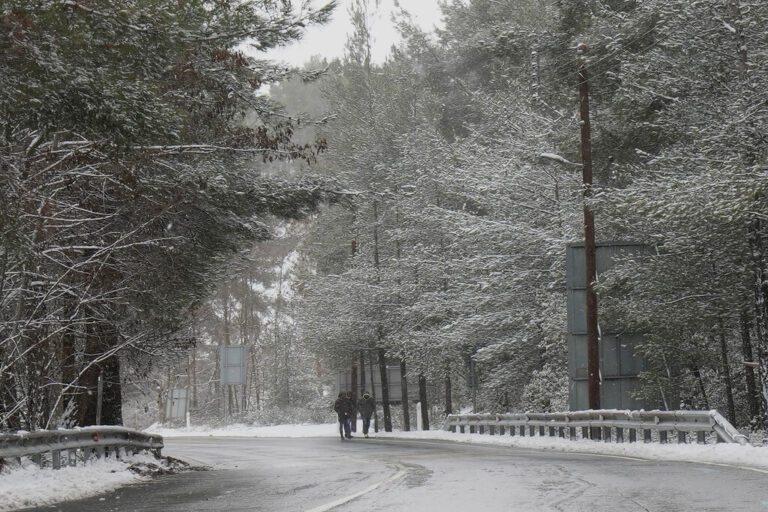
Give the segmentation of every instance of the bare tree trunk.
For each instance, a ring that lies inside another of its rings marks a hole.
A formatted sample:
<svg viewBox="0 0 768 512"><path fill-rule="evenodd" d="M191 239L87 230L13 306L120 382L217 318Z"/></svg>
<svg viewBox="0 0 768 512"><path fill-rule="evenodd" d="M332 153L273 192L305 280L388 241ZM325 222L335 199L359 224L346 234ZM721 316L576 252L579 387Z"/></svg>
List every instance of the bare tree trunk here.
<svg viewBox="0 0 768 512"><path fill-rule="evenodd" d="M61 382L60 393L65 393L64 389L69 385L75 383L77 378L77 372L75 350L75 333L69 328L61 338L59 356L61 371ZM62 398L62 411L70 411L70 404L74 398L71 390L66 392L68 396ZM60 422L67 427L74 426L71 422L74 418L62 417Z"/></svg>
<svg viewBox="0 0 768 512"><path fill-rule="evenodd" d="M727 404L727 413L728 419L734 426L736 423L736 417L730 366L728 355L727 344L724 325L722 319L719 319L720 341L721 355Z"/></svg>
<svg viewBox="0 0 768 512"><path fill-rule="evenodd" d="M692 373L696 377L699 388L704 404L704 409L709 410L710 406L708 398L702 377L700 369L697 365L693 365L691 369Z"/></svg>
<svg viewBox="0 0 768 512"><path fill-rule="evenodd" d="M197 360L196 355L197 353L195 344L192 351L191 370L191 378L192 382L191 387L191 407L193 410L197 410L199 406L198 404L197 385Z"/></svg>
<svg viewBox="0 0 768 512"><path fill-rule="evenodd" d="M404 359L400 359L401 381L401 398L403 414L403 431L410 431L410 414L408 393L407 374L406 363Z"/></svg>
<svg viewBox="0 0 768 512"><path fill-rule="evenodd" d="M757 389L757 382L754 368L750 365L745 367L745 377L747 392L747 397L750 414L750 422L754 423L758 421L760 417L760 398ZM750 325L747 313L743 311L741 315L741 326L742 348L745 362L749 363L753 363L753 352L750 329Z"/></svg>
<svg viewBox="0 0 768 512"><path fill-rule="evenodd" d="M376 392L374 378L373 352L372 349L369 353L369 370L371 386L371 392L375 403L377 398ZM377 432L379 431L378 420L378 413L375 408L373 417L374 423L374 431Z"/></svg>
<svg viewBox="0 0 768 512"><path fill-rule="evenodd" d="M352 432L356 432L357 416L358 385L358 371L357 364L353 361L351 369L351 390L353 405L352 419L350 427Z"/></svg>
<svg viewBox="0 0 768 512"><path fill-rule="evenodd" d="M385 350L380 348L378 352L379 367L381 380L382 394L382 405L384 424L384 428L386 432L391 432L392 428L389 393L388 377L385 354L386 355Z"/></svg>
<svg viewBox="0 0 768 512"><path fill-rule="evenodd" d="M445 381L445 416L452 414L452 384L449 370L450 369L446 368Z"/></svg>
<svg viewBox="0 0 768 512"><path fill-rule="evenodd" d="M419 398L421 405L421 416L422 420L423 430L430 430L429 421L429 408L427 398L427 392L426 379L424 375L420 374L418 378L419 388Z"/></svg>
<svg viewBox="0 0 768 512"><path fill-rule="evenodd" d="M364 352L362 349L359 353L359 373L360 387L363 392L367 389L366 380L365 361L364 356Z"/></svg>

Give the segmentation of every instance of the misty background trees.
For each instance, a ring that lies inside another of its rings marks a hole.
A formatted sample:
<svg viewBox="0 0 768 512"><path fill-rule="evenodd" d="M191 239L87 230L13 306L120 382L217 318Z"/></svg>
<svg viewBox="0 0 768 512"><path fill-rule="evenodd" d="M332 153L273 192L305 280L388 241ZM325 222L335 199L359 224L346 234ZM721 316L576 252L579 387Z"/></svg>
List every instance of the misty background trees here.
<svg viewBox="0 0 768 512"><path fill-rule="evenodd" d="M164 417L164 400L172 388L189 388L193 421L331 419L329 395L339 374L351 376L359 392L388 366L399 368L411 393L387 398L398 407L384 411L384 426L413 427L416 396L439 425L440 415L465 408L490 411L554 411L568 408L565 245L583 239L581 170L579 148L576 45L587 44L596 192L588 205L596 213L597 241L639 241L652 249L644 260L620 262L598 282L601 321L644 335L641 397L663 408L718 408L739 426L763 427L768 396L768 256L766 252L766 74L768 6L752 1L454 0L442 5L443 27L426 34L403 10L394 18L403 39L383 63L371 59L372 23L377 1L353 0L347 13L354 27L343 58L330 61L314 56L297 73L248 57L237 48L246 38L265 49L297 37L304 23L322 22L331 12L269 2L97 3L14 3L0 19L7 38L2 40L2 223L0 348L2 428L35 428L94 422L94 392L100 374L106 399L101 422L146 425ZM250 359L245 387L221 387L218 360L221 345L246 345Z"/></svg>

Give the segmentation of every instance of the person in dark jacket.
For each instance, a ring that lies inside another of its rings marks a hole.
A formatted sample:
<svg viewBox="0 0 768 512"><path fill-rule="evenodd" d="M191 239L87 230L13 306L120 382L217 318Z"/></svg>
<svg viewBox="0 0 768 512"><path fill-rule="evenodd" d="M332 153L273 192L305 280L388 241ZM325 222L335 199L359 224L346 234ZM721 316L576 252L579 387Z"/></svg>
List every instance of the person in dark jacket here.
<svg viewBox="0 0 768 512"><path fill-rule="evenodd" d="M345 392L340 392L334 403L334 410L337 414L339 425L339 431L342 441L345 437L350 438L352 437L350 432L351 426L350 421L353 408L352 400L349 398Z"/></svg>
<svg viewBox="0 0 768 512"><path fill-rule="evenodd" d="M363 424L363 433L365 438L369 437L368 435L371 418L375 410L375 402L369 392L365 391L358 402L358 408Z"/></svg>

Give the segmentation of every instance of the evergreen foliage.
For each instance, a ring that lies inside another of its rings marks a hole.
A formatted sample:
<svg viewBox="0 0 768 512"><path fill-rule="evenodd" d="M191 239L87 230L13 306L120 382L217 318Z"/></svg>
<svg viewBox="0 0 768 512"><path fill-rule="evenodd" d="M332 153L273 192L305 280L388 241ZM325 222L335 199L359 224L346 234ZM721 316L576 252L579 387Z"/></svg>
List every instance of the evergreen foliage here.
<svg viewBox="0 0 768 512"><path fill-rule="evenodd" d="M251 39L260 51L297 38L306 24L326 21L334 3L318 10L292 9L290 2L250 2L58 1L5 3L0 14L4 37L0 43L0 106L2 194L2 269L0 339L0 426L10 429L92 424L96 421L96 387L100 377L105 385L104 422L121 424L121 362L133 361L144 376L156 356L182 349L193 341L184 329L187 317L210 292L218 276L243 249L270 236L265 217L301 218L329 197L319 183L310 179L289 182L261 176L261 162L284 159L313 161L324 146L322 142L298 144L291 139L293 127L268 100L255 94L261 85L284 75L284 71L241 54L236 45Z"/></svg>

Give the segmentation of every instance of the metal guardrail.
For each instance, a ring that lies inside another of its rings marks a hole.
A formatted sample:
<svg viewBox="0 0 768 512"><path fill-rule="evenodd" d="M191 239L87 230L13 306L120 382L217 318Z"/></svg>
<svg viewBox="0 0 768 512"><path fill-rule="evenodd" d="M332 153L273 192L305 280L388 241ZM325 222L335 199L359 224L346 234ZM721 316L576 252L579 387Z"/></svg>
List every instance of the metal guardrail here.
<svg viewBox="0 0 768 512"><path fill-rule="evenodd" d="M704 411L671 411L588 410L556 413L482 414L448 415L443 428L452 432L459 430L463 434L468 427L470 433L478 433L520 435L558 437L572 439L587 439L622 442L637 442L639 434L644 442L669 443L669 433L676 434L678 443L687 443L689 435L699 443L707 443L709 437L719 442L747 444L748 440L720 414L716 410Z"/></svg>
<svg viewBox="0 0 768 512"><path fill-rule="evenodd" d="M99 427L89 427L67 430L52 430L29 432L19 432L12 434L0 434L0 467L5 460L28 457L42 467L49 461L54 469L59 469L63 465L73 466L79 460L85 463L93 457L99 458L113 456L119 458L130 451L135 454L141 451L152 451L158 458L164 445L162 436L152 435L118 426L103 426Z"/></svg>

